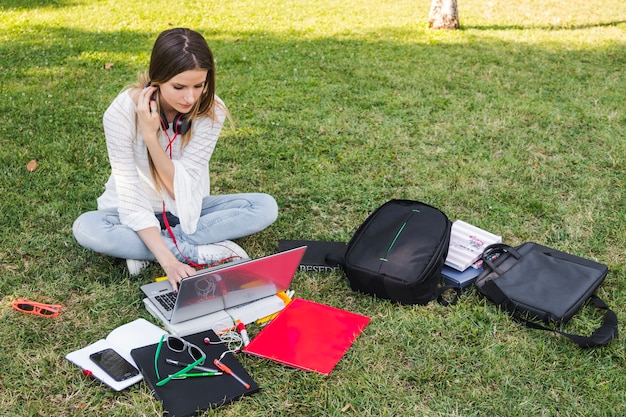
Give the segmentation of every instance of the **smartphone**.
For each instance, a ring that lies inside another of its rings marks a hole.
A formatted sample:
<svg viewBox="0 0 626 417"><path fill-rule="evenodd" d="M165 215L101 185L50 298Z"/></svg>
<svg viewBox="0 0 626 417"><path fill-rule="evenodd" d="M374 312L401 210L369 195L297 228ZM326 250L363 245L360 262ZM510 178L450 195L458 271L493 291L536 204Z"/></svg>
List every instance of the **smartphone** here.
<svg viewBox="0 0 626 417"><path fill-rule="evenodd" d="M123 381L133 377L139 375L139 371L118 353L114 349L108 348L94 353L90 354L90 359L115 380L118 381Z"/></svg>

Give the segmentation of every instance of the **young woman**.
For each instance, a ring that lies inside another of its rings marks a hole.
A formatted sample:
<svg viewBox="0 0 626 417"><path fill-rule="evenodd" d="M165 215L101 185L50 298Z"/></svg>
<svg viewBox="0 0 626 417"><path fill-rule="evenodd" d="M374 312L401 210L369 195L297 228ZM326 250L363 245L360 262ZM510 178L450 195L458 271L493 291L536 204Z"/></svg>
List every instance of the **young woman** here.
<svg viewBox="0 0 626 417"><path fill-rule="evenodd" d="M137 84L119 94L104 114L103 122L112 173L99 200L97 210L82 214L73 225L74 236L82 246L103 254L126 259L130 274L136 274L150 261L157 261L164 270L170 283L176 288L180 280L195 273L194 268L232 259L249 257L243 249L230 240L258 232L273 223L277 216L277 204L270 195L259 193L211 195L208 164L228 112L223 103L215 94L215 70L212 52L201 35L188 29L178 28L165 31L159 35L153 47L148 74L140 77Z"/></svg>

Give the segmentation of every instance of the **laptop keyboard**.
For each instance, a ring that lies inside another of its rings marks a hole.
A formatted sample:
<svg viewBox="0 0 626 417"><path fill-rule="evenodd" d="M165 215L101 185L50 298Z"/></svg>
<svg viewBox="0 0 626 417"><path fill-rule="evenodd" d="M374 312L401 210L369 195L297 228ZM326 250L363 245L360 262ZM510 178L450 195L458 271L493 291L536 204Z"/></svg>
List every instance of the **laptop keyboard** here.
<svg viewBox="0 0 626 417"><path fill-rule="evenodd" d="M171 311L174 307L176 301L177 295L178 294L172 291L165 294L159 295L154 298L168 311Z"/></svg>

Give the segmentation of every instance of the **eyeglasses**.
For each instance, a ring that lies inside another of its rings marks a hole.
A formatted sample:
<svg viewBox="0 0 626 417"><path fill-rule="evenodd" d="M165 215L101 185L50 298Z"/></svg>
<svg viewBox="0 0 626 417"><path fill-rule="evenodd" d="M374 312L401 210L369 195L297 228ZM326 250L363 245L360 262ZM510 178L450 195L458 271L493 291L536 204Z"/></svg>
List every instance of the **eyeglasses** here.
<svg viewBox="0 0 626 417"><path fill-rule="evenodd" d="M164 385L172 379L177 378L191 370L195 367L203 364L206 358L206 354L196 345L192 344L181 338L170 335L163 335L161 338L156 350L154 363L157 379L161 378L159 374L158 365L158 361L164 340L166 342L166 346L171 350L175 352L183 352L186 350L194 361L183 369L157 382L156 385L160 386Z"/></svg>
<svg viewBox="0 0 626 417"><path fill-rule="evenodd" d="M58 316L60 309L63 305L50 304L46 304L40 303L25 299L20 298L12 303L12 307L18 311L25 313L30 314L36 315L42 317L53 317Z"/></svg>

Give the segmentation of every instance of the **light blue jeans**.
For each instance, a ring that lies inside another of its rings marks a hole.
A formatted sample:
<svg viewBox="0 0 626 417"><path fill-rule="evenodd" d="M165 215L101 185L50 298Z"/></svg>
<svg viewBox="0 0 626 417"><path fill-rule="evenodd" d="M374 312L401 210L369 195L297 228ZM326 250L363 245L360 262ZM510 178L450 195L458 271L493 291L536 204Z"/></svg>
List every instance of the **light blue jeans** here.
<svg viewBox="0 0 626 417"><path fill-rule="evenodd" d="M184 234L176 218L168 214L169 223L176 240L176 245L166 229L161 231L162 236L169 249L179 260L184 262L186 258L198 262L197 246L248 236L266 228L276 220L278 213L277 203L271 195L260 193L245 193L241 194L213 195L204 198L200 218L196 232L190 235ZM73 224L73 233L78 243L86 248L105 255L119 258L155 261L156 259L134 230L120 223L117 209L86 212L78 217ZM156 216L162 218L161 213Z"/></svg>

